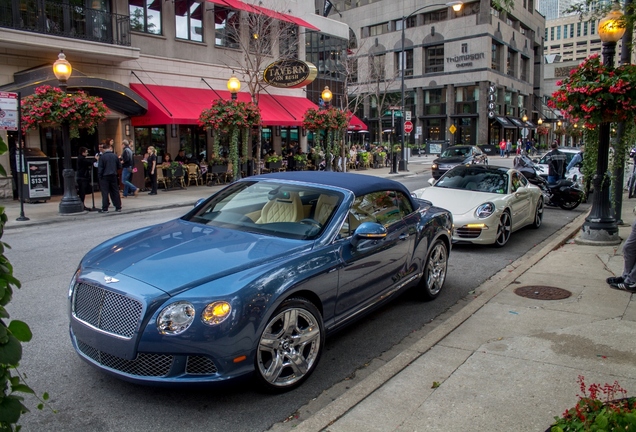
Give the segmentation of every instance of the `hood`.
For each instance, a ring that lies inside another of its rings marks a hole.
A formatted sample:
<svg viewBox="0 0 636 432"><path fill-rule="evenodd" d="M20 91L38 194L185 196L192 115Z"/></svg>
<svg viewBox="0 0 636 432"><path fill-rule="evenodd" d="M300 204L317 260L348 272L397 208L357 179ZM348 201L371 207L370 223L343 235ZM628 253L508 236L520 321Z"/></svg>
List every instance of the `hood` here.
<svg viewBox="0 0 636 432"><path fill-rule="evenodd" d="M470 160L470 156L455 156L453 157L441 157L434 160L433 163L442 164L460 164L466 160Z"/></svg>
<svg viewBox="0 0 636 432"><path fill-rule="evenodd" d="M423 189L421 194L421 198L430 201L433 205L447 209L455 216L464 214L473 210L478 206L486 202L492 201L500 197L500 194L475 191L448 189L434 186Z"/></svg>
<svg viewBox="0 0 636 432"><path fill-rule="evenodd" d="M97 269L113 276L120 274L142 281L168 293L179 292L189 285L194 286L272 261L287 256L291 256L305 249L311 248L312 242L284 239L240 231L232 230L192 223L178 219L160 225L131 232L114 238L96 247L86 255L82 263L83 268Z"/></svg>

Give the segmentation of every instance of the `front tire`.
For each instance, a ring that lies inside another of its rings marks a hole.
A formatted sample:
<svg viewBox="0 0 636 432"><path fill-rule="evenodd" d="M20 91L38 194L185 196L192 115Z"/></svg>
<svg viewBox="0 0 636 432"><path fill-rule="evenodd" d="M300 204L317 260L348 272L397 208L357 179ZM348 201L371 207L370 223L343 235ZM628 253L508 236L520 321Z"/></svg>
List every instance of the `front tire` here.
<svg viewBox="0 0 636 432"><path fill-rule="evenodd" d="M291 298L283 302L275 312L266 325L259 339L255 362L256 375L259 382L266 390L273 392L281 392L288 391L302 384L315 369L321 356L325 335L322 317L317 308L310 302L301 298Z"/></svg>
<svg viewBox="0 0 636 432"><path fill-rule="evenodd" d="M580 198L579 200L571 201L562 201L559 203L559 207L565 210L573 210L578 207L581 201Z"/></svg>
<svg viewBox="0 0 636 432"><path fill-rule="evenodd" d="M506 245L510 237L511 233L511 219L510 215L508 211L504 211L499 221L497 229L497 236L494 245L496 247L502 247Z"/></svg>
<svg viewBox="0 0 636 432"><path fill-rule="evenodd" d="M424 269L424 273L420 283L420 286L423 299L428 300L433 300L438 296L444 284L447 272L448 258L448 246L441 240L437 240L429 252Z"/></svg>

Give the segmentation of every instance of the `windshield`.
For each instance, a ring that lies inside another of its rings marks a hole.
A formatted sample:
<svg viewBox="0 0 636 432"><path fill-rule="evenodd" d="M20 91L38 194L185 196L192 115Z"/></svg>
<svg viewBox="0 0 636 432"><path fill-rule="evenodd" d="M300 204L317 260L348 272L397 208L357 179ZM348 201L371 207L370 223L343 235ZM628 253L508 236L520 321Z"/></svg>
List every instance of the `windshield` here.
<svg viewBox="0 0 636 432"><path fill-rule="evenodd" d="M318 237L333 217L343 198L341 194L330 190L294 184L281 183L270 181L238 182L221 191L183 217L183 219L196 223L270 235L285 238L312 240Z"/></svg>
<svg viewBox="0 0 636 432"><path fill-rule="evenodd" d="M469 156L471 151L470 147L452 147L448 148L442 153L440 157L445 158L460 157L464 157Z"/></svg>
<svg viewBox="0 0 636 432"><path fill-rule="evenodd" d="M495 169L471 166L458 166L445 174L434 186L437 187L452 189L503 194L507 193L508 175L505 169Z"/></svg>

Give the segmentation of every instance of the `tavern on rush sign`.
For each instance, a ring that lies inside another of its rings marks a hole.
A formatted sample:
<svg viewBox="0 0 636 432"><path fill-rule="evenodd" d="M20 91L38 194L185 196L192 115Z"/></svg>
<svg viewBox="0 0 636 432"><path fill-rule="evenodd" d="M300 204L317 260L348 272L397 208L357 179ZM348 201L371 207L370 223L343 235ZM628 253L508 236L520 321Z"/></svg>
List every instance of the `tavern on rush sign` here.
<svg viewBox="0 0 636 432"><path fill-rule="evenodd" d="M317 68L311 63L293 59L275 61L267 66L263 74L263 80L274 87L285 88L298 88L306 86L316 78L317 74Z"/></svg>

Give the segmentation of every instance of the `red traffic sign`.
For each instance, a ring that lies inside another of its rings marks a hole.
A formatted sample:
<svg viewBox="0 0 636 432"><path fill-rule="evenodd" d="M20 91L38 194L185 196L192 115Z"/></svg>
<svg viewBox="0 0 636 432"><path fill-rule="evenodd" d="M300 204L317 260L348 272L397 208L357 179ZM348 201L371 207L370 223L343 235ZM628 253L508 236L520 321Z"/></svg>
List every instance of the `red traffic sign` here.
<svg viewBox="0 0 636 432"><path fill-rule="evenodd" d="M407 133L411 133L413 130L413 123L410 121L405 121L404 126L404 132Z"/></svg>

